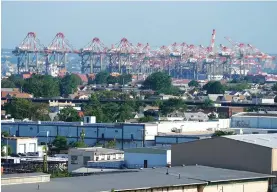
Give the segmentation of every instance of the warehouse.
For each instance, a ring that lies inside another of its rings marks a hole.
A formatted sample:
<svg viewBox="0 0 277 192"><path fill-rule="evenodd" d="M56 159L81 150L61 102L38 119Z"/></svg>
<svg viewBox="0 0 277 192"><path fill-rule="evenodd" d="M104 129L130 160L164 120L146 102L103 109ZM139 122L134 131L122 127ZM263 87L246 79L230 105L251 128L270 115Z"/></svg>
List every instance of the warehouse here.
<svg viewBox="0 0 277 192"><path fill-rule="evenodd" d="M146 147L142 148L137 148L127 149L124 151L125 159L124 157L126 167L129 168L139 168L160 167L164 167L171 164L171 151L170 147Z"/></svg>
<svg viewBox="0 0 277 192"><path fill-rule="evenodd" d="M189 121L177 122L170 122L144 123L90 123L76 122L50 122L46 121L10 122L1 121L1 127L2 131L8 131L11 135L15 135L18 137L37 137L39 142L52 142L57 135L66 137L68 142L75 142L79 140L81 132L84 131L85 135L84 140L88 146L95 146L96 143L103 144L112 140L116 140L116 148L121 149L134 148L138 147L153 146L155 145L155 136L162 132L171 132L175 130L183 132L194 131L205 131L208 129L228 128L230 123L229 119L220 119L219 121L201 122L193 122Z"/></svg>
<svg viewBox="0 0 277 192"><path fill-rule="evenodd" d="M251 171L256 172L268 174L272 174L277 175L277 134L253 134L249 135L235 135L220 137L216 137L209 139L204 139L191 142L184 143L172 145L172 165L175 166L186 164L184 165L193 165L197 164L201 165L225 168L230 169ZM277 185L277 179L273 182Z"/></svg>
<svg viewBox="0 0 277 192"><path fill-rule="evenodd" d="M231 119L230 127L233 128L246 128L273 129L277 129L277 114L273 113L260 112L256 113L252 112L242 112L244 113L239 113L232 116Z"/></svg>
<svg viewBox="0 0 277 192"><path fill-rule="evenodd" d="M91 191L95 192L106 191L106 192L114 190L116 192L129 192L134 191L138 192L153 191L203 192L216 192L220 191L227 192L268 192L269 181L273 176L265 174L216 168L201 166L186 166L184 167L160 168L139 170L136 172L131 172L98 174L89 176L81 177L61 178L51 179L51 181L47 183L41 183L39 190L41 192L57 191L62 192ZM33 184L23 184L25 185L2 186L2 190L5 192L12 192L16 191L27 192L37 192L37 185Z"/></svg>

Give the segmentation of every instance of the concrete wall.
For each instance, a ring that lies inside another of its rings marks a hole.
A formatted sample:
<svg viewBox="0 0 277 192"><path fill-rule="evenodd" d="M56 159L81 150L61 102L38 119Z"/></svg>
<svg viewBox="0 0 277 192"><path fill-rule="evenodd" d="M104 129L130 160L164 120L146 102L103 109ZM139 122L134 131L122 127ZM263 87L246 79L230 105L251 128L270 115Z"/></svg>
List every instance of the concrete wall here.
<svg viewBox="0 0 277 192"><path fill-rule="evenodd" d="M277 171L277 147L276 149L272 149L272 171Z"/></svg>
<svg viewBox="0 0 277 192"><path fill-rule="evenodd" d="M252 181L248 182L235 183L235 182L227 184L218 184L205 186L199 187L198 192L267 192L268 190L268 181Z"/></svg>
<svg viewBox="0 0 277 192"><path fill-rule="evenodd" d="M34 183L45 182L49 182L50 180L50 175L42 175L38 176L33 176L17 177L3 178L2 176L1 181L1 185L8 185L19 184Z"/></svg>
<svg viewBox="0 0 277 192"><path fill-rule="evenodd" d="M186 165L194 165L196 164L214 167L226 168L228 169L243 170L271 174L271 170L272 150L268 148L257 145L252 144L221 137L216 138L199 140L192 142L184 143L180 144L172 145L172 164L173 166L185 164Z"/></svg>
<svg viewBox="0 0 277 192"><path fill-rule="evenodd" d="M248 182L236 182L221 184L206 185L190 186L179 186L163 187L147 189L126 190L118 190L118 192L128 191L129 192L160 192L164 191L173 192L267 192L268 190L268 181L250 181Z"/></svg>
<svg viewBox="0 0 277 192"><path fill-rule="evenodd" d="M165 154L159 154L141 153L133 153L125 152L125 160L127 167L134 168L134 166L143 167L144 163L144 160L147 160L148 167L157 167L161 166L163 167L167 165L167 154L165 150L164 153Z"/></svg>
<svg viewBox="0 0 277 192"><path fill-rule="evenodd" d="M122 192L126 191L131 192L166 192L164 191L171 192L198 192L197 186L171 186L167 187L152 188L144 189L128 190L114 190L117 192Z"/></svg>

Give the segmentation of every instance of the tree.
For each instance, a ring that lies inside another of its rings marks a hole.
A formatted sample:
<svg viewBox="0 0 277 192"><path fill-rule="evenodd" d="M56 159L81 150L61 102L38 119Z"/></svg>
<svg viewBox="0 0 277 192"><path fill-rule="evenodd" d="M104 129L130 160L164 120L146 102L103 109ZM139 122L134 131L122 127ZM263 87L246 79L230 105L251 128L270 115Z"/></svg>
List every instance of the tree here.
<svg viewBox="0 0 277 192"><path fill-rule="evenodd" d="M47 104L43 103L32 103L31 109L32 111L31 119L34 120L47 121L51 120L49 116L49 106Z"/></svg>
<svg viewBox="0 0 277 192"><path fill-rule="evenodd" d="M1 87L4 88L15 88L16 87L14 83L14 82L11 81L7 79L3 79L2 81L1 79Z"/></svg>
<svg viewBox="0 0 277 192"><path fill-rule="evenodd" d="M277 83L275 83L272 87L272 91L277 91Z"/></svg>
<svg viewBox="0 0 277 192"><path fill-rule="evenodd" d="M116 140L115 139L113 140L108 141L108 142L109 143L105 144L105 148L116 148Z"/></svg>
<svg viewBox="0 0 277 192"><path fill-rule="evenodd" d="M80 141L74 142L72 142L68 145L71 147L77 147L78 148L87 147L86 143L85 145L85 139L84 141L85 136L85 132L83 128L80 134Z"/></svg>
<svg viewBox="0 0 277 192"><path fill-rule="evenodd" d="M119 77L110 75L107 77L106 83L107 81L107 84L112 84L119 83Z"/></svg>
<svg viewBox="0 0 277 192"><path fill-rule="evenodd" d="M116 120L120 122L126 122L124 121L132 118L135 116L133 115L134 109L132 107L125 103L121 105L118 111L118 116L117 114Z"/></svg>
<svg viewBox="0 0 277 192"><path fill-rule="evenodd" d="M153 73L147 77L143 84L144 88L155 90L160 90L166 87L171 87L171 80L170 76L165 73L161 72L156 72L154 73Z"/></svg>
<svg viewBox="0 0 277 192"><path fill-rule="evenodd" d="M228 89L226 90L237 91L245 91L243 90L248 89L251 87L246 83L238 83L234 85L230 85L226 87Z"/></svg>
<svg viewBox="0 0 277 192"><path fill-rule="evenodd" d="M77 110L76 110L72 107L69 107L62 109L58 115L60 121L72 122L76 122L81 121L81 118L78 113Z"/></svg>
<svg viewBox="0 0 277 192"><path fill-rule="evenodd" d="M62 95L68 95L73 93L78 90L77 89L78 85L81 85L82 83L82 81L79 76L78 76L74 74L68 74L62 78L60 82L60 91Z"/></svg>
<svg viewBox="0 0 277 192"><path fill-rule="evenodd" d="M98 98L96 94L92 94L90 98L89 99L89 100L88 104L84 105L83 110L85 115L88 116L94 116L96 117L96 121L98 122L102 122L104 119L104 114L100 103Z"/></svg>
<svg viewBox="0 0 277 192"><path fill-rule="evenodd" d="M23 86L24 90L25 91L32 94L36 97L51 97L60 96L59 81L57 78L53 78L52 76L48 75L34 75L30 78L25 80L26 81L22 84L18 79L17 82L20 86Z"/></svg>
<svg viewBox="0 0 277 192"><path fill-rule="evenodd" d="M6 131L1 131L1 136L5 137L9 137L11 135Z"/></svg>
<svg viewBox="0 0 277 192"><path fill-rule="evenodd" d="M107 78L108 78L110 74L108 72L104 71L97 73L95 77L95 83L98 84L106 84L107 82Z"/></svg>
<svg viewBox="0 0 277 192"><path fill-rule="evenodd" d="M10 145L6 146L8 145L1 144L1 156L6 156L6 152L8 151L8 155L11 155L12 153L12 149ZM4 147L6 147L6 149L4 152Z"/></svg>
<svg viewBox="0 0 277 192"><path fill-rule="evenodd" d="M211 136L214 137L218 137L228 135L234 135L236 134L232 131L224 131L218 130L220 131L215 131L215 133Z"/></svg>
<svg viewBox="0 0 277 192"><path fill-rule="evenodd" d="M203 89L207 91L207 94L224 94L225 90L224 86L218 81L211 81L209 82L203 86Z"/></svg>
<svg viewBox="0 0 277 192"><path fill-rule="evenodd" d="M118 82L122 85L126 84L132 81L132 75L130 74L123 74L119 76L119 78Z"/></svg>
<svg viewBox="0 0 277 192"><path fill-rule="evenodd" d="M107 103L106 103L102 105L102 109L104 113L105 111L104 119L103 117L103 122L114 122L118 119L117 118L119 111L119 107L120 107L117 103L111 102Z"/></svg>
<svg viewBox="0 0 277 192"><path fill-rule="evenodd" d="M173 112L177 110L181 111L185 111L186 107L187 107L183 99L181 99L171 98L163 102L160 108L162 114L165 115L166 115Z"/></svg>
<svg viewBox="0 0 277 192"><path fill-rule="evenodd" d="M5 107L6 110L9 115L10 113L12 117L16 119L24 119L26 118L34 120L50 120L49 113L49 108L47 104L41 103L33 103L30 101L25 99L17 98L6 104Z"/></svg>
<svg viewBox="0 0 277 192"><path fill-rule="evenodd" d="M152 116L144 116L146 117L139 118L138 121L140 123L148 122L152 122L155 121L154 117Z"/></svg>
<svg viewBox="0 0 277 192"><path fill-rule="evenodd" d="M67 140L66 137L62 136L56 136L52 143L56 148L60 150L64 150L68 148L67 144Z"/></svg>
<svg viewBox="0 0 277 192"><path fill-rule="evenodd" d="M205 108L213 106L214 101L213 103L213 101L209 99L205 99L203 106Z"/></svg>
<svg viewBox="0 0 277 192"><path fill-rule="evenodd" d="M5 105L5 107L7 114L11 114L12 117L16 119L23 119L27 118L31 119L34 114L33 113L32 108L33 106L31 101L25 99L17 98L13 100Z"/></svg>
<svg viewBox="0 0 277 192"><path fill-rule="evenodd" d="M193 80L189 82L188 85L190 87L199 87L200 85L197 81Z"/></svg>

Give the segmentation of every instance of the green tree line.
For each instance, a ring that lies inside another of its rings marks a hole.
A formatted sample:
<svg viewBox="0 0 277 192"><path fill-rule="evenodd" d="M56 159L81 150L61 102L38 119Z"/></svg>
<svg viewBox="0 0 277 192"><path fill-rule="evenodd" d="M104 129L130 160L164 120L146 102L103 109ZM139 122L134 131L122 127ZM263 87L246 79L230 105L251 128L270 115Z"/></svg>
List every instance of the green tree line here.
<svg viewBox="0 0 277 192"><path fill-rule="evenodd" d="M77 89L78 85L82 85L82 79L81 81L80 77L75 74L68 74L61 78L59 77L53 77L49 75L43 75L35 74L30 78L26 79L22 79L21 77L17 75L13 75L11 76L7 79L1 81L1 84L2 88L18 88L24 92L26 92L34 95L34 97L54 97L64 95L66 96L73 93L78 90Z"/></svg>

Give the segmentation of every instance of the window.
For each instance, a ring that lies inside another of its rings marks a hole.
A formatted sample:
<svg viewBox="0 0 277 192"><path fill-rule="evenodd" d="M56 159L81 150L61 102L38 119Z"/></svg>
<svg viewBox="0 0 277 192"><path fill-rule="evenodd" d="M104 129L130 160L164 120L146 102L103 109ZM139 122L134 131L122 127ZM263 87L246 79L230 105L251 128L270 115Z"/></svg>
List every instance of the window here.
<svg viewBox="0 0 277 192"><path fill-rule="evenodd" d="M74 155L72 155L71 158L71 164L78 164L78 156Z"/></svg>
<svg viewBox="0 0 277 192"><path fill-rule="evenodd" d="M102 139L104 139L104 133L102 133Z"/></svg>
<svg viewBox="0 0 277 192"><path fill-rule="evenodd" d="M131 134L131 140L134 140L134 136L135 135Z"/></svg>
<svg viewBox="0 0 277 192"><path fill-rule="evenodd" d="M110 160L110 155L108 155L107 158L107 160Z"/></svg>
<svg viewBox="0 0 277 192"><path fill-rule="evenodd" d="M99 161L99 157L97 155L96 160L97 161Z"/></svg>
<svg viewBox="0 0 277 192"><path fill-rule="evenodd" d="M84 156L83 159L83 165L85 165L86 166L88 161L90 161L90 157L88 156Z"/></svg>

